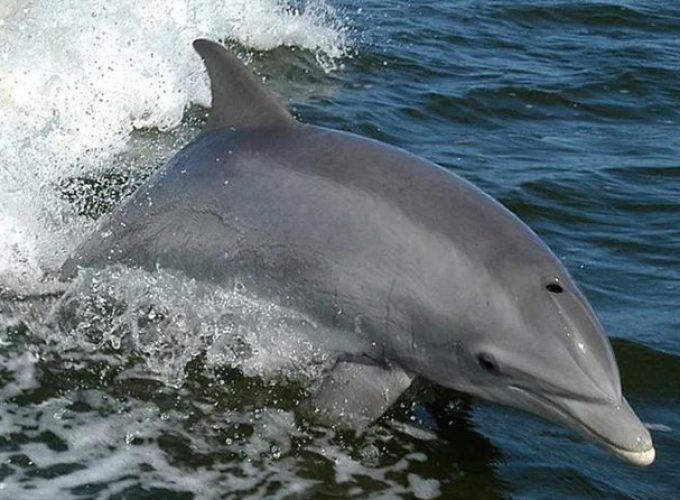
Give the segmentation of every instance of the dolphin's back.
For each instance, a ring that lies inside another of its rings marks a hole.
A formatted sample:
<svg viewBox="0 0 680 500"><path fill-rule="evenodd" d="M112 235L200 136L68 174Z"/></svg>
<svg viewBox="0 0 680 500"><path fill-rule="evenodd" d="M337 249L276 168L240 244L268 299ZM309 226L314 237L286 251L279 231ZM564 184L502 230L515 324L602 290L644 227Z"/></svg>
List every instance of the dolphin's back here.
<svg viewBox="0 0 680 500"><path fill-rule="evenodd" d="M251 247L282 251L293 248L336 260L343 256L357 258L357 252L367 259L376 239L390 240L391 245L380 245L381 251L391 247L396 254L410 253L417 247L427 254L427 245L418 242L416 235L431 244L435 239L447 246L447 252L474 250L471 254L483 258L488 235L508 232L510 247L515 232L517 239L529 237L535 240L537 253L545 248L531 231L498 203L468 182L425 160L381 143L349 134L312 126L299 125L295 127L208 130L175 156L166 167L154 175L113 213L63 267L64 276L72 275L76 266L89 267L119 262L154 269L159 265L218 280L222 279L221 266L211 270L205 257L221 255L220 263L228 262L237 253ZM190 270L183 254L202 256ZM432 258L436 255L422 255L418 260Z"/></svg>
<svg viewBox="0 0 680 500"><path fill-rule="evenodd" d="M515 217L474 186L437 166L391 146L349 134L311 126L299 125L291 127L265 127L206 130L120 206L62 267L63 277L73 276L78 267L99 267L116 263L153 270L160 268L176 269L190 277L232 286L238 281L254 291L303 310L309 310L332 325L351 320L353 310L362 311L364 324L382 329L382 334L410 328L413 322L431 321L441 315L450 316L451 307L466 308L465 301L475 299L474 293L453 297L457 283L470 282L471 274L492 265L498 249L490 248L494 233L505 232L524 243L522 254L531 253L526 246L527 235L536 240L535 253L543 253L543 245ZM415 319L411 296L430 308ZM491 261L482 266L470 260Z"/></svg>
<svg viewBox="0 0 680 500"><path fill-rule="evenodd" d="M258 283L272 281L271 291L281 289L281 281L295 287L294 273L318 280L324 289L351 274L357 274L360 282L370 276L402 276L407 286L419 286L426 281L435 294L442 266L463 269L459 264L465 259L478 259L489 268L497 264L498 256L512 253L532 264L551 255L537 237L505 209L474 186L427 161L399 149L355 135L297 123L242 64L219 45L199 39L194 44L210 72L213 101L207 129L128 199L63 266L62 276L72 276L78 266L93 267L117 262L152 269L167 267L180 270L191 276L225 283L248 271ZM505 235L503 253L488 243L499 234Z"/></svg>

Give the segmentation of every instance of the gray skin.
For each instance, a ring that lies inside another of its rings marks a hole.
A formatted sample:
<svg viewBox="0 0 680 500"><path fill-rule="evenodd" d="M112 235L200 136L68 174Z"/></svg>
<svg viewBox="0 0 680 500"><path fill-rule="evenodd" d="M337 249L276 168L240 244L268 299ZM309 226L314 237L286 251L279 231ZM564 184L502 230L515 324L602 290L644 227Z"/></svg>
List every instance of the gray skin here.
<svg viewBox="0 0 680 500"><path fill-rule="evenodd" d="M589 304L558 259L530 229L505 208L471 184L432 163L385 144L351 134L298 123L282 108L243 65L221 46L201 39L194 43L211 76L213 106L207 129L124 202L62 267L63 278L74 276L80 267L99 267L117 263L149 269L170 268L192 277L230 287L239 282L255 294L305 313L330 328L319 331L318 345L338 354L338 362L306 406L323 423L359 429L380 416L409 385L415 376L492 401L520 408L569 426L626 461L641 465L651 464L655 454L651 438L622 395L619 374L610 343Z"/></svg>

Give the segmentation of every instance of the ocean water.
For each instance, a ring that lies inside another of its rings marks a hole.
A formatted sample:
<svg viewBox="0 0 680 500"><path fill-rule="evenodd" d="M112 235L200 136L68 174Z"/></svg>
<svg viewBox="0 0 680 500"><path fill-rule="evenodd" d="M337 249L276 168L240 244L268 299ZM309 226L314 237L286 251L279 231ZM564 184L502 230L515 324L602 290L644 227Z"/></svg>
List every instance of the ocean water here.
<svg viewBox="0 0 680 500"><path fill-rule="evenodd" d="M0 498L328 498L679 498L680 491L680 4L672 1L338 1L220 0L147 1L3 0L0 7L0 339ZM153 274L122 268L82 272L61 298L31 299L20 295L49 290L50 276L104 215L199 131L209 97L206 76L190 42L199 36L228 41L302 121L355 132L399 146L434 161L479 185L525 220L555 251L586 293L612 339L629 400L652 431L658 460L645 470L623 464L564 429L512 409L485 404L420 381L393 410L361 436L298 424L293 409L328 362L328 355L305 340L319 328L311 319L246 294L184 279L165 270Z"/></svg>

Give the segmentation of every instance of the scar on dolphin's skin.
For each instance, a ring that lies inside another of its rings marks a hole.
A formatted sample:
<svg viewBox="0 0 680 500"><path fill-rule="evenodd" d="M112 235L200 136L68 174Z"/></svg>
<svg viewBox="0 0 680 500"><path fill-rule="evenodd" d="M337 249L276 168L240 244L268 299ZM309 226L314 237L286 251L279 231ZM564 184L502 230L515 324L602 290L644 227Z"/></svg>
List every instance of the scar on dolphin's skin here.
<svg viewBox="0 0 680 500"><path fill-rule="evenodd" d="M416 376L491 401L517 407L570 427L623 460L639 465L650 465L655 455L650 434L622 396L618 367L609 342L592 308L558 258L520 219L469 182L424 159L378 141L296 121L233 54L217 43L199 39L193 42L209 73L213 104L205 130L113 212L61 267L61 278L72 278L81 267L103 267L115 263L152 270L163 268L178 270L191 278L225 285L241 282L249 292L303 313L332 332L318 330L317 347L338 354L338 361L303 408L328 425L358 429L370 424L388 409ZM211 217L191 217L197 210Z"/></svg>

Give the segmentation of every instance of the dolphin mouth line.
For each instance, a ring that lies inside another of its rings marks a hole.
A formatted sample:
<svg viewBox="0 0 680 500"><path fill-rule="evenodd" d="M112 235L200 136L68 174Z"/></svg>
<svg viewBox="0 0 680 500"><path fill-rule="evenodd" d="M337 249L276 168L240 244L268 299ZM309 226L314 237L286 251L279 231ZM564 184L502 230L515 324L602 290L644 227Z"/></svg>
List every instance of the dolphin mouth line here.
<svg viewBox="0 0 680 500"><path fill-rule="evenodd" d="M648 449L640 450L627 449L619 446L577 418L560 406L548 398L518 386L511 385L510 388L520 392L534 400L547 405L584 434L591 438L598 444L611 452L618 457L626 461L634 464L644 466L649 465L655 460L655 449L652 445Z"/></svg>

